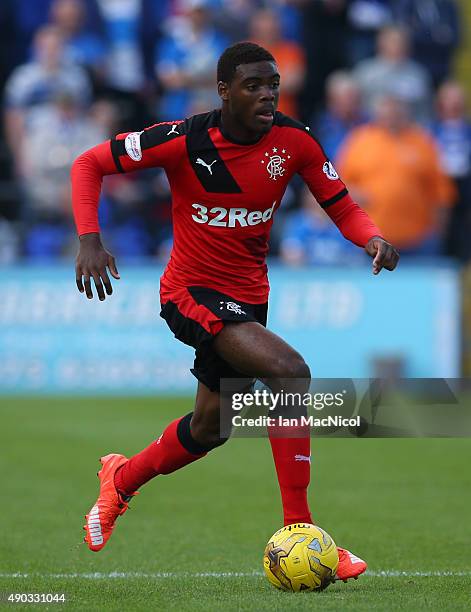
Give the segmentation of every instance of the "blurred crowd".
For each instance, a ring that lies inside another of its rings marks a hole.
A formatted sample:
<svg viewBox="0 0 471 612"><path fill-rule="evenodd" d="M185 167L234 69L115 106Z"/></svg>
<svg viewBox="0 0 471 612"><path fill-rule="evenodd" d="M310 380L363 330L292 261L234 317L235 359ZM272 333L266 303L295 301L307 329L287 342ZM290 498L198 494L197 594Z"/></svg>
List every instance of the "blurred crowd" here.
<svg viewBox="0 0 471 612"><path fill-rule="evenodd" d="M0 262L13 262L20 258L55 259L75 253L76 241L71 215L69 169L77 154L119 132L139 130L154 122L178 119L219 106L215 84L216 60L227 45L240 40L252 40L269 49L277 59L283 83L279 110L306 122L323 145L357 202L364 207L402 254L417 257L449 256L465 263L471 258L471 129L464 89L455 79L452 62L461 41L462 16L456 0L0 0L0 83L3 118L0 135ZM99 217L107 242L116 255L166 257L172 242L170 193L165 175L158 169L105 178ZM364 253L343 239L300 181L294 180L287 190L273 232L272 253L291 265L361 263Z"/></svg>

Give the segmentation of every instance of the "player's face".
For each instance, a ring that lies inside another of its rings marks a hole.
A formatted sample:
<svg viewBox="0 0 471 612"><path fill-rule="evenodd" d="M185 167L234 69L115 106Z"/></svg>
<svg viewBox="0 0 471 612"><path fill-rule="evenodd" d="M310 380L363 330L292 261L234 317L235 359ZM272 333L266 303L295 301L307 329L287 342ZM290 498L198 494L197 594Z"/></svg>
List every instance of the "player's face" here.
<svg viewBox="0 0 471 612"><path fill-rule="evenodd" d="M220 90L221 99L227 103L227 107L233 123L237 122L239 128L248 134L260 135L269 131L272 126L279 96L280 77L276 64L268 61L255 62L257 63L243 64L238 66L234 77L230 84L225 84Z"/></svg>

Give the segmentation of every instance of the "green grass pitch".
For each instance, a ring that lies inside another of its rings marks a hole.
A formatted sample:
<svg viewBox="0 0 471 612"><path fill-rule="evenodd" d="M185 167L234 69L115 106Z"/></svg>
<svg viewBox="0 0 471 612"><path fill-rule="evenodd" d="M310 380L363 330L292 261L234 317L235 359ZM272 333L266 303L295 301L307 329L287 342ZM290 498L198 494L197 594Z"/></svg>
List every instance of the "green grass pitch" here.
<svg viewBox="0 0 471 612"><path fill-rule="evenodd" d="M191 399L31 398L14 399L0 398L1 479L0 592L66 593L67 604L43 604L42 609L198 611L227 610L374 610L469 609L471 598L471 469L471 439L408 439L404 440L314 439L310 500L316 521L330 533L338 543L365 558L369 564L368 574L347 584L337 583L321 593L288 594L274 590L262 574L262 551L267 540L281 525L281 509L268 440L235 439L205 458L172 475L159 477L144 487L127 514L118 521L117 529L105 550L94 555L81 543L83 516L97 497L98 456L110 452L134 453L155 438L169 420L191 410ZM13 609L26 609L34 606L7 606Z"/></svg>

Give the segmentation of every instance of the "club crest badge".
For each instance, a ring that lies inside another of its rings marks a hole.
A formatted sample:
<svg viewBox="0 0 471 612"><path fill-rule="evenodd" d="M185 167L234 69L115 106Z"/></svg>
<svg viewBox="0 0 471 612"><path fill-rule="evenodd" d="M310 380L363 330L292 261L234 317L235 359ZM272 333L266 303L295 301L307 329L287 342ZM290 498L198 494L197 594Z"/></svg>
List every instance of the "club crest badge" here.
<svg viewBox="0 0 471 612"><path fill-rule="evenodd" d="M224 303L225 305L227 310L236 314L241 315L246 315L246 312L242 310L241 306L238 304L234 302L230 301L224 302L225 301L220 301L221 307L218 309L223 310L224 308Z"/></svg>
<svg viewBox="0 0 471 612"><path fill-rule="evenodd" d="M279 177L283 176L286 170L284 163L291 158L291 157L284 147L280 152L277 147L273 147L271 151L265 153L264 158L261 160L261 164L265 165L267 171L270 179L275 180Z"/></svg>

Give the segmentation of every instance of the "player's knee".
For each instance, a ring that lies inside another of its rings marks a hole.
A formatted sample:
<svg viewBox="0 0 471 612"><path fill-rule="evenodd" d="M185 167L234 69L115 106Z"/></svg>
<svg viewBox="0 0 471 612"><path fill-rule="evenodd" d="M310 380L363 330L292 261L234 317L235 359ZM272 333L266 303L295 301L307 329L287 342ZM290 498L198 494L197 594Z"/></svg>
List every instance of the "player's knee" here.
<svg viewBox="0 0 471 612"><path fill-rule="evenodd" d="M227 441L227 438L221 438L219 428L219 426L215 429L208 427L201 426L194 429L196 431L192 431L192 435L197 442L205 449L209 451L223 444Z"/></svg>
<svg viewBox="0 0 471 612"><path fill-rule="evenodd" d="M191 427L191 434L195 441L207 450L211 450L223 444L227 441L227 438L221 438L220 433L220 429L219 418L197 418L192 418Z"/></svg>
<svg viewBox="0 0 471 612"><path fill-rule="evenodd" d="M309 367L300 354L293 353L292 354L275 359L271 367L272 372L271 377L277 379L289 378L302 379L310 379L311 374Z"/></svg>
<svg viewBox="0 0 471 612"><path fill-rule="evenodd" d="M220 446L221 446L228 441L228 438L221 438L218 431L217 435L211 436L208 440L205 447L209 450L212 450Z"/></svg>
<svg viewBox="0 0 471 612"><path fill-rule="evenodd" d="M311 374L310 369L308 365L301 356L298 356L292 366L292 373L289 377L304 379L311 379Z"/></svg>

